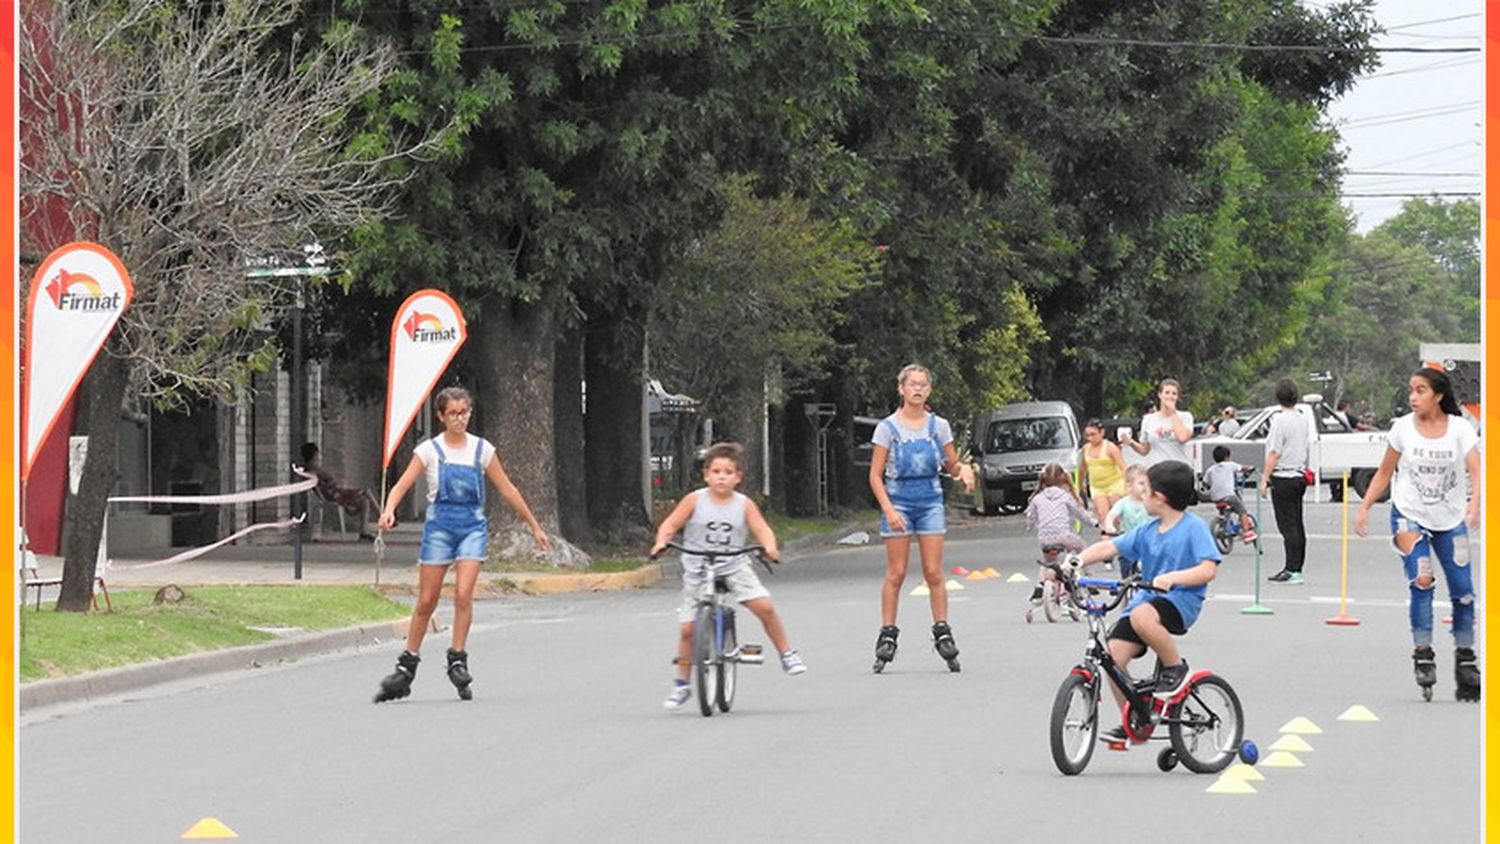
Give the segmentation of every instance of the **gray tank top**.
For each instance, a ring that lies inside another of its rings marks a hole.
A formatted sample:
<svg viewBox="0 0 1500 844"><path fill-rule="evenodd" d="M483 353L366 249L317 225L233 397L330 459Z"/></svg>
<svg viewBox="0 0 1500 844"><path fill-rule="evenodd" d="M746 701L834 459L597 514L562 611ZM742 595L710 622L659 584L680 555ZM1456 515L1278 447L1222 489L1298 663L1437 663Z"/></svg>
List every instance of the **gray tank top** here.
<svg viewBox="0 0 1500 844"><path fill-rule="evenodd" d="M736 491L729 502L721 504L714 501L706 488L696 492L694 509L683 529L684 546L689 548L714 549L734 549L744 547L747 533L746 514L747 497ZM733 558L716 558L713 569L715 574L724 575L750 563L748 556L741 555ZM696 572L702 572L708 560L704 557L684 554L682 560L683 568Z"/></svg>

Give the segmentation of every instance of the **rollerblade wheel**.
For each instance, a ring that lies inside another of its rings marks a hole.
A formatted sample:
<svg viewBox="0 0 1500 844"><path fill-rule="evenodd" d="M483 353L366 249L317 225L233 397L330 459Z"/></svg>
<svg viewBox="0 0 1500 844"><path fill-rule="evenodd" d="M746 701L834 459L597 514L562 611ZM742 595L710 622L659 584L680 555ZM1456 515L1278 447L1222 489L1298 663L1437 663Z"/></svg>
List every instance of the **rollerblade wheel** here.
<svg viewBox="0 0 1500 844"><path fill-rule="evenodd" d="M1432 698L1433 693L1431 685L1424 685L1421 689L1421 693L1424 701L1430 702Z"/></svg>

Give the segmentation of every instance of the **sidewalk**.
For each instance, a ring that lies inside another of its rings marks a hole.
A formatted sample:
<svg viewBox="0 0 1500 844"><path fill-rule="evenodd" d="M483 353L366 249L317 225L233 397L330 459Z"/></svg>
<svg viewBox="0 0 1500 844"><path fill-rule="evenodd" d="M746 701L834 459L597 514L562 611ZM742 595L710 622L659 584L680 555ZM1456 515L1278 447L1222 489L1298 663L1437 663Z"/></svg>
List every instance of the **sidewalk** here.
<svg viewBox="0 0 1500 844"><path fill-rule="evenodd" d="M269 642L119 667L65 678L27 682L17 689L20 712L34 715L61 706L107 700L153 686L254 669L331 651L364 647L386 647L405 636L407 619L396 622L374 623L336 630L297 632ZM373 543L366 541L331 541L303 542L301 580L294 577L293 548L289 545L230 545L186 562L143 568L132 567L170 556L182 550L166 548L147 558L137 554L112 559L104 578L111 591L158 588L171 583L182 587L255 584L376 584L376 558ZM599 573L511 572L481 574L480 596L516 591L533 595L578 591L603 591L644 587L662 578L662 565L651 562L634 571ZM383 590L415 593L421 526L419 522L387 533L378 582ZM63 558L38 555L38 576L44 578L61 576ZM42 612L57 598L56 586L42 590ZM22 612L36 612L36 593L28 590ZM451 594L451 574L444 593ZM500 580L515 585L500 589Z"/></svg>
<svg viewBox="0 0 1500 844"><path fill-rule="evenodd" d="M113 557L104 579L110 589L158 588L167 584L190 586L264 584L375 585L377 578L376 552L372 541L325 539L303 542L301 552L301 579L296 578L292 545L230 545L185 562L142 568L137 566L172 556L183 549L164 548L152 555L132 554ZM651 564L632 572L606 573L509 572L481 574L481 582L508 580L528 594L638 588L661 578L661 566ZM417 558L421 534L421 522L401 525L383 535L385 547L378 574L380 587L401 590L415 590L418 576ZM63 558L38 555L38 574L43 579L62 575ZM56 598L56 587L43 590L42 605ZM28 604L35 607L35 592L29 592Z"/></svg>

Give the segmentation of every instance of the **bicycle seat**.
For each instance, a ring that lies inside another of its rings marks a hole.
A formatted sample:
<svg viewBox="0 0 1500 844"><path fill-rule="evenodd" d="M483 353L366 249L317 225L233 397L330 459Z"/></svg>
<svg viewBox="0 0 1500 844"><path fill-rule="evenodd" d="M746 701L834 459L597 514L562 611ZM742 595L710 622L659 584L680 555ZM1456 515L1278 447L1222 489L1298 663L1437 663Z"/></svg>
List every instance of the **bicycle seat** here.
<svg viewBox="0 0 1500 844"><path fill-rule="evenodd" d="M1225 501L1219 501L1215 502L1214 501L1216 509L1220 512L1223 512L1231 509L1231 505Z"/></svg>

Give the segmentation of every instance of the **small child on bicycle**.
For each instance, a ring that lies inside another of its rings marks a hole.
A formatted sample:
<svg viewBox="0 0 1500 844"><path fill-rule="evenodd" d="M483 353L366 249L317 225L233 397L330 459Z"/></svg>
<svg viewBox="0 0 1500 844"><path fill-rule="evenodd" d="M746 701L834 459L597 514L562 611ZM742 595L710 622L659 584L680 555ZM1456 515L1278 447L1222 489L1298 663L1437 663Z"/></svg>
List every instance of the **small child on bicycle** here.
<svg viewBox="0 0 1500 844"><path fill-rule="evenodd" d="M1132 595L1123 615L1107 636L1111 656L1124 672L1130 661L1150 650L1156 653L1159 666L1153 695L1168 699L1182 689L1189 675L1187 662L1182 658L1173 637L1184 635L1196 620L1206 597L1206 584L1215 578L1221 558L1208 526L1196 515L1186 512L1197 500L1192 467L1178 461L1165 461L1150 467L1146 475L1150 490L1145 506L1152 519L1116 538L1103 540L1085 549L1079 559L1085 567L1117 556L1140 561L1142 581L1165 593L1141 589ZM1123 726L1104 733L1103 739L1116 744L1127 741ZM1121 711L1127 703L1123 690L1110 684Z"/></svg>
<svg viewBox="0 0 1500 844"><path fill-rule="evenodd" d="M1127 495L1115 504L1109 511L1101 525L1101 534L1118 536L1150 520L1150 516L1145 509L1145 501L1149 493L1146 467L1141 464L1135 464L1128 467L1125 474ZM1119 561L1121 577L1128 576L1134 573L1137 567L1136 561L1122 557Z"/></svg>
<svg viewBox="0 0 1500 844"><path fill-rule="evenodd" d="M679 530L683 531L683 545L692 548L744 548L748 529L763 547L765 558L776 562L780 556L775 534L755 503L736 489L743 478L742 463L743 448L739 443L717 443L707 450L702 471L706 487L686 494L658 528L651 554L656 557ZM784 628L765 586L761 583L748 556L718 561L711 568L703 556L681 555L683 585L679 610L680 631L676 678L664 707L678 709L691 698L689 679L695 605L707 577L726 578L732 598L758 617L780 656L782 668L788 675L800 675L807 669L797 650L790 648Z"/></svg>
<svg viewBox="0 0 1500 844"><path fill-rule="evenodd" d="M1044 550L1049 546L1062 546L1066 551L1075 553L1084 549L1084 541L1073 529L1074 521L1086 522L1097 527L1099 522L1083 505L1066 470L1057 462L1045 464L1038 477L1038 486L1029 499L1025 513L1027 529L1036 531L1039 544ZM1041 581L1056 578L1051 570L1043 568L1031 598L1032 606L1041 604L1043 588Z"/></svg>
<svg viewBox="0 0 1500 844"><path fill-rule="evenodd" d="M1224 504L1239 517L1242 538L1245 543L1253 543L1257 538L1253 521L1237 492L1240 481L1247 471L1245 467L1230 459L1230 449L1222 444L1213 449L1212 455L1215 463L1203 473L1203 481L1208 489L1207 497L1215 504Z"/></svg>

